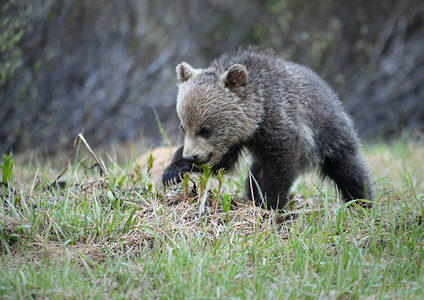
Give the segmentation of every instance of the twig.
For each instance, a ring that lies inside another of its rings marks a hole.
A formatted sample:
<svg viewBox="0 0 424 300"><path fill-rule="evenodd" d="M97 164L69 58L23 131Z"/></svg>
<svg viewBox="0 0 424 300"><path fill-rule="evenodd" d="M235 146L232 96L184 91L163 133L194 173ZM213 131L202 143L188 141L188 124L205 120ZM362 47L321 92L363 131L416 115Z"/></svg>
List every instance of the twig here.
<svg viewBox="0 0 424 300"><path fill-rule="evenodd" d="M100 170L100 176L106 175L105 169L100 162L94 153L89 145L86 141L82 134L80 133L77 138L79 137L83 142L84 143L91 154L96 161ZM75 144L75 142L73 143ZM73 146L75 147L75 145ZM69 164L69 161L68 162Z"/></svg>
<svg viewBox="0 0 424 300"><path fill-rule="evenodd" d="M98 166L100 170L100 176L106 175L105 169L102 165L82 134L81 132L75 139L66 165L62 172L59 175L56 179L48 188L49 189L56 186L59 180L67 170L68 168L78 140L81 140L84 144L97 163L95 166Z"/></svg>

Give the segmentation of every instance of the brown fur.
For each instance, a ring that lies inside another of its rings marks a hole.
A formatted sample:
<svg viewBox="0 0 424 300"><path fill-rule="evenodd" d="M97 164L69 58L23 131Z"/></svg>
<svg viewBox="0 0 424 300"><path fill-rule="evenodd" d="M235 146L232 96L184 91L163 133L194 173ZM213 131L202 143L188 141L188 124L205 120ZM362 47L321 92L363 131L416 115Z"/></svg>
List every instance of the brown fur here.
<svg viewBox="0 0 424 300"><path fill-rule="evenodd" d="M165 184L175 183L180 172L197 171L202 165L209 164L215 172L220 168L231 169L236 162L241 150L245 148L251 153L253 160L251 168L252 178L247 178L246 183L247 195L252 195L255 201L270 208L283 208L287 202L289 190L295 179L302 173L313 168L319 168L323 174L334 180L346 200L357 199L372 199L373 195L368 170L359 155L360 144L351 119L343 109L337 96L327 84L312 71L299 65L282 60L270 53L249 49L225 55L212 62L208 69L194 69L185 62L177 66L177 75L179 82L179 89L177 99L177 111L185 134L184 145L176 152L172 161L165 171L163 178Z"/></svg>

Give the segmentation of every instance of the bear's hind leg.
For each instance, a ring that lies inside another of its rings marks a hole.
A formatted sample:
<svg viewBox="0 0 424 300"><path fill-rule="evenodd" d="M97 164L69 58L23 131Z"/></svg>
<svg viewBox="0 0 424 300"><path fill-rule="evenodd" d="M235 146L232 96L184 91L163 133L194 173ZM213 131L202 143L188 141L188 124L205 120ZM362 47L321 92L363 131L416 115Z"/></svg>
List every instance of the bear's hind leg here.
<svg viewBox="0 0 424 300"><path fill-rule="evenodd" d="M347 201L361 199L373 200L373 192L368 171L358 153L345 151L331 157L327 157L324 162L323 168L323 173L328 176L334 181L341 192L346 202ZM372 207L371 203L363 202L361 205L365 207Z"/></svg>

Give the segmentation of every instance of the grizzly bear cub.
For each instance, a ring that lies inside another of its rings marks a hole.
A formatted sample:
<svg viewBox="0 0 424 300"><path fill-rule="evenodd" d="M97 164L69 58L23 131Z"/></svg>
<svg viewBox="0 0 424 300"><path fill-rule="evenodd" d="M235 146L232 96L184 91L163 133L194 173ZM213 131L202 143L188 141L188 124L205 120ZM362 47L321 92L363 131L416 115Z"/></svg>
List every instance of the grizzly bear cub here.
<svg viewBox="0 0 424 300"><path fill-rule="evenodd" d="M176 69L179 85L176 108L181 122L181 128L185 134L184 143L175 153L170 165L166 169L162 178L165 185L175 184L181 181L183 172L198 171L204 165L210 165L214 173L221 168L229 170L234 166L242 149L248 149L253 161L246 183L247 196L258 204L271 209L284 208L288 201L290 188L297 177L305 171L318 167L323 175L330 177L336 184L346 201L360 199L372 200L373 194L368 170L359 155L360 144L351 119L345 111L333 90L316 74L307 68L279 58L268 52L262 52L251 48L231 54L226 54L213 61L208 69L195 69L185 62L178 65Z"/></svg>

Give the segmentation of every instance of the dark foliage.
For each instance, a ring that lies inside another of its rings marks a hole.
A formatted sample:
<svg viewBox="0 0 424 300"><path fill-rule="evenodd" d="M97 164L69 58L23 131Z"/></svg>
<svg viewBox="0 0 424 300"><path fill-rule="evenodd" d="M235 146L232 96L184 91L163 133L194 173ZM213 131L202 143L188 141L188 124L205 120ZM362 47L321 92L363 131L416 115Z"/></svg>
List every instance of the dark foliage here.
<svg viewBox="0 0 424 300"><path fill-rule="evenodd" d="M222 1L184 0L180 1L98 0L89 1L77 0L25 0L18 1L8 0L1 3L0 63L0 151L35 149L51 152L68 146L81 130L93 146L106 145L116 141L144 137L149 144L159 144L162 138L156 125L155 110L169 135L176 137L178 120L174 108L175 92L175 66L184 59L194 66L205 66L214 58L227 51L251 44L274 49L276 53L312 68L328 80L344 101L362 136L371 138L378 136L392 137L407 129L421 131L424 127L424 19L424 4L421 0L402 1L388 0L366 1L346 1L324 0L317 3L305 0L293 1Z"/></svg>

